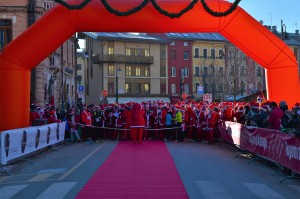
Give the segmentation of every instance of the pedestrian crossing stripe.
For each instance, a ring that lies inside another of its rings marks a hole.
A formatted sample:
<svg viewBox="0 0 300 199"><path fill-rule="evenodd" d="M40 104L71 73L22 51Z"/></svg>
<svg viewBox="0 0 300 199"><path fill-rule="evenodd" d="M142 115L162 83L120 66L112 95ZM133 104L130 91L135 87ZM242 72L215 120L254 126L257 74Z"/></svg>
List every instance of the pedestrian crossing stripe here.
<svg viewBox="0 0 300 199"><path fill-rule="evenodd" d="M17 185L13 186L6 186L0 189L0 199L8 199L12 197L27 187L29 185Z"/></svg>

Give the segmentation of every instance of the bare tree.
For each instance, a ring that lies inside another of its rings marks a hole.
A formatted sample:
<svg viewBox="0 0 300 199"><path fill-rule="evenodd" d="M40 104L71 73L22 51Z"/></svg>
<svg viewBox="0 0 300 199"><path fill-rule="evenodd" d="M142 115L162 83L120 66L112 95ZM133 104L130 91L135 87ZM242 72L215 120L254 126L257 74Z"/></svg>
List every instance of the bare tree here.
<svg viewBox="0 0 300 199"><path fill-rule="evenodd" d="M225 65L224 81L225 87L225 93L227 96L232 95L234 99L235 102L236 100L236 96L239 95L244 95L246 91L246 81L245 83L247 73L246 62L246 55L240 50L236 47L230 44L226 46Z"/></svg>

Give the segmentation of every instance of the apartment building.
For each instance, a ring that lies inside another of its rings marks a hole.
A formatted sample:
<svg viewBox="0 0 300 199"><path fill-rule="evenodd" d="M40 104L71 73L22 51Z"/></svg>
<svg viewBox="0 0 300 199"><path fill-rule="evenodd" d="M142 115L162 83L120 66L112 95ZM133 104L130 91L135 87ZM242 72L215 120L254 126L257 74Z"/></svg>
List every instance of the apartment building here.
<svg viewBox="0 0 300 199"><path fill-rule="evenodd" d="M104 96L101 95L103 90L107 91L108 95L106 99L108 103L125 103L131 101L139 101L158 100L169 101L168 95L167 54L167 46L165 40L140 34L124 33L98 33L86 32L80 34L79 38L85 40L85 45L86 65L82 67L82 71L78 71L78 75L84 75L84 83L86 104L98 103L104 100Z"/></svg>

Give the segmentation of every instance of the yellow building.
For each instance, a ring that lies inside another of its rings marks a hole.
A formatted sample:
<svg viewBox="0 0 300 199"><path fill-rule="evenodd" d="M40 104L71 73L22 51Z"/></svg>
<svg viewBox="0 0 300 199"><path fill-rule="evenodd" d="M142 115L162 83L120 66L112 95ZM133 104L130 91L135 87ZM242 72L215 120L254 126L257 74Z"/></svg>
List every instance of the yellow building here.
<svg viewBox="0 0 300 199"><path fill-rule="evenodd" d="M193 49L193 85L195 85L193 92L195 99L202 99L202 95L198 93L197 89L200 87L203 87L204 93L208 93L212 94L213 100L218 100L223 99L224 91L224 81L223 76L225 65L225 45L227 42L223 37L218 34L212 33L194 33L199 37L193 37L197 40L194 40Z"/></svg>

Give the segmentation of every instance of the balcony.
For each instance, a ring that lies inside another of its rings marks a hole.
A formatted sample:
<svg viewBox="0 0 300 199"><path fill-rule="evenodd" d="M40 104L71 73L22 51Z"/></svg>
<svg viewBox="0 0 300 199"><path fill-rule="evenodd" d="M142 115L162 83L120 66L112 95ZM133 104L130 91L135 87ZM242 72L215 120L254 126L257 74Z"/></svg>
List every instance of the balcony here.
<svg viewBox="0 0 300 199"><path fill-rule="evenodd" d="M134 64L153 64L153 60L154 60L153 56L128 56L120 54L108 55L106 55L98 54L94 56L93 55L92 60L94 64L109 63L117 63Z"/></svg>

